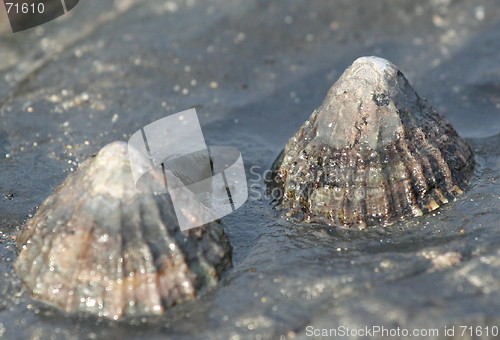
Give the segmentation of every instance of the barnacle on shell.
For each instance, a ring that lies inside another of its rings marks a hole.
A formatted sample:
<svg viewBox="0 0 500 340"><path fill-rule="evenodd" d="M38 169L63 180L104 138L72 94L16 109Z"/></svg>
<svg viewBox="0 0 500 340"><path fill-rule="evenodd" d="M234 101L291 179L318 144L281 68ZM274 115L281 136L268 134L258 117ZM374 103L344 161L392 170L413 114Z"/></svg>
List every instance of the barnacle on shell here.
<svg viewBox="0 0 500 340"><path fill-rule="evenodd" d="M132 176L127 150L127 143L115 142L104 147L96 156L85 161L42 204L33 218L28 221L17 240L19 254L15 264L15 270L24 283L36 298L70 312L84 312L116 319L125 315L138 315L159 314L176 304L191 299L216 285L223 270L229 267L231 248L221 226L215 222L187 231L180 231L168 194L153 194L136 188ZM164 180L160 173L153 174L160 181Z"/></svg>
<svg viewBox="0 0 500 340"><path fill-rule="evenodd" d="M379 224L387 225L409 216L419 216L449 202L462 193L473 173L474 162L472 150L447 121L416 93L400 70L387 60L376 57L363 57L356 60L342 75L329 91L323 103L288 142L276 163L277 183L282 192L277 208L295 220L358 228Z"/></svg>

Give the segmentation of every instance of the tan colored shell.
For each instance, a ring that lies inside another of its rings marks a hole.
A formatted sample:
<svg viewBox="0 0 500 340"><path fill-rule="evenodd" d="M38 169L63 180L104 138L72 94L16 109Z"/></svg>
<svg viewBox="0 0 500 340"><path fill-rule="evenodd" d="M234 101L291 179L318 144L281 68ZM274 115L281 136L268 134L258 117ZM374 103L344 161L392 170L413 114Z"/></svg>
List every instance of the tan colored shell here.
<svg viewBox="0 0 500 340"><path fill-rule="evenodd" d="M94 157L84 162L75 173L71 174L40 207L34 217L28 221L17 240L20 253L15 263L15 270L36 298L70 312L84 312L116 319L125 315L142 315L162 313L171 306L190 299L216 285L222 271L230 266L230 246L219 223L214 223L186 231L180 231L168 196L141 193L134 185L127 153L127 143L115 142L106 146Z"/></svg>
<svg viewBox="0 0 500 340"><path fill-rule="evenodd" d="M418 96L400 70L389 61L376 57L363 57L356 60L342 75L329 91L324 101L286 145L277 166L279 187L284 191L278 207L295 220L358 228L379 224L387 225L408 216L419 216L449 202L462 193L473 172L474 163L472 150L447 121L442 117L424 100Z"/></svg>

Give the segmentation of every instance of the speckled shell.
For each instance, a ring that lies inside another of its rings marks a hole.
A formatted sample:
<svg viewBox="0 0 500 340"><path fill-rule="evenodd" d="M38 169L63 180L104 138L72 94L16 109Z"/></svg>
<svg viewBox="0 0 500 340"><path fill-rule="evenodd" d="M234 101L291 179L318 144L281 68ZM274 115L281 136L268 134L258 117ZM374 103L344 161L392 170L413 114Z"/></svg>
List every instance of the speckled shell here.
<svg viewBox="0 0 500 340"><path fill-rule="evenodd" d="M462 193L473 172L474 161L472 150L465 141L459 137L453 127L416 93L400 70L389 61L376 57L363 57L356 60L330 89L324 101L286 145L280 159L276 161L278 187L282 189L282 196L277 208L297 221L325 223L331 225L362 228L378 224L388 225L409 216L419 216L449 202Z"/></svg>
<svg viewBox="0 0 500 340"><path fill-rule="evenodd" d="M219 223L213 223L183 232L178 227L173 208L167 194L159 195L143 193L136 189L132 177L127 151L127 143L115 142L106 146L95 156L82 163L78 170L69 176L40 207L34 217L28 221L17 240L19 252L15 265L16 272L36 298L70 312L85 312L115 319L127 315L140 315L159 314L176 304L190 299L216 285L222 271L230 266L231 247Z"/></svg>

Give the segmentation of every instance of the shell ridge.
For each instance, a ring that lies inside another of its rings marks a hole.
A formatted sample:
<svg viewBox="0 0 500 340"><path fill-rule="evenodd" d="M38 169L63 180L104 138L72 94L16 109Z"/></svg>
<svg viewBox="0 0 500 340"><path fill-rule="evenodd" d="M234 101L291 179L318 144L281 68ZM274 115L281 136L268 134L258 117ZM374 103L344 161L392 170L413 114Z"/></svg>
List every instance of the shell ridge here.
<svg viewBox="0 0 500 340"><path fill-rule="evenodd" d="M342 219L341 217L342 224L347 225L348 223L348 218L350 217L349 210L350 201L348 196L352 193L349 187L349 178L353 178L353 171L350 166L350 153L345 153L345 174L343 177L347 179L344 183L344 193L342 203Z"/></svg>
<svg viewBox="0 0 500 340"><path fill-rule="evenodd" d="M122 228L123 234L128 236L123 238L124 255L125 281L127 301L128 302L125 307L126 313L141 313L138 308L142 308L136 288L137 283L139 283L138 275L138 271L144 268L143 258L138 240L139 236L139 232L135 227L135 216L131 214L128 208L128 204L124 202L122 206L123 216ZM132 251L136 248L140 251Z"/></svg>
<svg viewBox="0 0 500 340"><path fill-rule="evenodd" d="M138 227L139 231L138 235L139 239L139 242L143 243L145 246L140 249L146 253L142 253L145 264L145 272L141 273L141 281L144 275L146 281L145 288L147 289L148 303L153 304L153 306L148 305L146 308L146 312L150 312L159 313L162 307L161 304L161 298L159 288L156 284L156 280L151 280L157 276L157 272L156 267L154 263L154 257L152 249L150 247L150 243L146 233L149 229L147 223L144 228ZM144 220L144 206L141 204L139 204L139 211L140 221ZM152 307L153 309L152 311L148 310ZM151 207L154 209L157 207L153 206ZM138 289L136 289L136 293L138 293Z"/></svg>
<svg viewBox="0 0 500 340"><path fill-rule="evenodd" d="M77 282L81 282L78 272L81 267L85 263L86 255L91 247L91 243L87 242L85 246L79 253L76 258L73 274L71 275L72 279L70 281L74 287L78 287ZM74 289L73 292L72 298L68 298L67 300L63 300L65 304L63 304L65 310L69 310L73 303L80 304L79 293L83 293L82 296L85 294L79 290L81 289ZM85 239L91 239L92 232L95 227L91 226L85 236ZM69 295L71 290L70 288L68 291L68 297ZM75 298L79 298L76 301Z"/></svg>
<svg viewBox="0 0 500 340"><path fill-rule="evenodd" d="M141 213L145 215L147 214L146 218L147 224L151 223L148 218L148 216L157 215L156 219L160 222L157 223L158 229L158 239L155 240L155 244L163 247L168 250L168 253L160 255L155 253L155 251L151 250L153 255L156 269L155 282L159 297L160 297L160 302L161 308L165 311L170 309L170 307L167 303L165 298L169 298L163 294L164 290L162 287L162 282L161 278L165 271L161 269L163 264L161 260L162 256L169 257L175 256L173 250L168 247L169 240L168 234L166 230L166 227L162 220L161 216L161 212L159 208L155 206L150 208L155 210L148 214L144 211ZM151 247L150 243L147 244Z"/></svg>
<svg viewBox="0 0 500 340"><path fill-rule="evenodd" d="M408 168L406 156L397 145L401 142L401 137L394 145L394 151L397 156L397 167L401 177L394 181L397 191L398 200L401 206L401 212L400 217L404 217L406 215L413 215L415 210L415 206L414 202L415 200L413 187L412 182L412 177Z"/></svg>
<svg viewBox="0 0 500 340"><path fill-rule="evenodd" d="M172 235L172 239L177 243L176 251L176 255L171 258L172 262L177 265L180 261L183 268L181 277L183 281L175 284L176 289L178 292L182 292L182 297L183 299L194 294L196 295L196 288L194 284L197 275L194 273L189 273L188 269L192 268L188 265L189 245L189 237L176 225L165 224ZM167 269L164 274L167 277L172 274ZM170 300L170 296L165 297L169 304L171 304ZM197 228L204 228L203 226ZM196 262L196 259L192 260Z"/></svg>
<svg viewBox="0 0 500 340"><path fill-rule="evenodd" d="M446 161L442 151L439 145L436 145L425 135L424 140L430 147L432 151L430 153L436 160L441 167L442 168L441 172L446 185L446 188L449 189L455 184L452 181L452 173L451 169ZM435 134L443 136L445 133L438 124L436 124L437 128ZM452 129L447 131L448 133L452 132L455 134L457 133Z"/></svg>
<svg viewBox="0 0 500 340"><path fill-rule="evenodd" d="M387 199L386 212L387 215L386 222L397 219L399 217L397 212L400 208L399 203L395 196L394 189L390 178L390 174L389 170L391 170L387 162L385 166L381 166L381 171L385 190ZM381 164L383 164L387 161L388 155L388 150L382 148L381 157Z"/></svg>
<svg viewBox="0 0 500 340"><path fill-rule="evenodd" d="M407 190L410 194L410 201L409 203L412 210L412 214L415 216L418 216L422 214L421 207L418 205L417 200L419 194L417 190L419 185L420 187L421 185L420 181L417 177L416 173L423 173L420 164L416 160L406 144L407 143L402 142L407 138L401 138L396 145L403 155L402 161L404 165L406 174L408 178L408 185ZM418 169L414 168L418 166Z"/></svg>
<svg viewBox="0 0 500 340"><path fill-rule="evenodd" d="M359 226L367 225L367 215L366 192L366 183L367 185L366 176L366 172L367 174L365 163L363 162L361 157L357 157L357 168L362 168L358 171L358 178L360 183L360 187L356 189L361 190L361 194L359 199L360 213L359 222ZM362 163L362 167L358 167L359 163Z"/></svg>
<svg viewBox="0 0 500 340"><path fill-rule="evenodd" d="M119 215L119 227L115 234L110 236L110 238L115 240L114 244L120 247L114 251L113 258L105 257L101 258L106 262L103 264L103 268L113 268L115 277L111 277L112 282L104 289L102 299L102 315L115 319L123 315L123 311L125 310L124 297L124 269L123 265L124 261L122 254L123 248L122 243L124 242L121 236L122 215ZM119 208L122 209L122 202L119 202Z"/></svg>
<svg viewBox="0 0 500 340"><path fill-rule="evenodd" d="M435 194L440 202L442 204L446 203L443 194L451 199L454 197L451 191L453 184L450 184L447 175L442 168L446 168L449 166L445 162L441 162L442 158L440 157L438 152L434 151L429 151L428 157L432 168L434 173L437 174L436 177L438 184L434 190ZM442 163L446 164L445 167Z"/></svg>
<svg viewBox="0 0 500 340"><path fill-rule="evenodd" d="M438 199L442 205L448 200L443 197L442 189L445 190L444 194L451 199L455 197L450 190L455 185L452 181L451 169L449 167L442 154L441 150L430 141L426 134L422 130L422 145L420 148L426 155L427 160L434 176L435 184L430 192L434 195L434 200ZM427 148L423 146L427 144Z"/></svg>
<svg viewBox="0 0 500 340"><path fill-rule="evenodd" d="M117 252L118 255L116 260L118 261L117 268L117 284L119 288L120 296L118 302L119 308L116 312L118 316L122 316L126 309L126 304L125 300L126 294L125 287L126 289L126 277L125 260L123 254L125 249L124 245L126 240L122 237L123 227L123 223L124 217L120 214L119 214L118 238L117 242L120 246ZM119 201L119 208L121 212L123 206L123 202Z"/></svg>
<svg viewBox="0 0 500 340"><path fill-rule="evenodd" d="M42 235L35 238L35 240L39 239L39 247L37 248L35 243L31 243L31 247L36 247L33 249L39 249L38 254L33 261L30 262L31 266L30 267L29 275L26 281L30 281L35 278L41 276L45 277L48 273L47 268L42 267L42 263L50 263L50 254L59 231L63 231L66 235L68 224L58 223L56 222L57 218L52 217L46 213L46 209L50 209L51 205L47 205L43 211L42 209L42 214L39 219L34 219L30 222L37 224L46 223L54 226L44 231L41 229ZM58 301L53 301L48 287L45 285L40 289L47 291L49 299L45 299L52 303L65 307L64 300ZM37 284L34 286L30 284L29 287L37 296L44 296L42 291L42 294L38 291ZM58 200L52 200L51 204L56 204ZM78 205L82 205L82 201L78 201ZM32 266L36 262L39 266Z"/></svg>
<svg viewBox="0 0 500 340"><path fill-rule="evenodd" d="M161 305L164 310L168 310L172 305L172 298L171 294L164 295L169 291L164 285L167 281L178 290L182 291L182 282L178 282L179 277L175 276L172 282L172 277L178 269L178 267L174 266L181 262L183 267L187 261L182 244L177 241L177 246L173 249L169 248L169 244L174 244L175 236L171 238L167 230L168 224L163 223L162 214L162 209L154 205L150 208L155 210L149 213L149 215L157 215L159 223L157 223L158 229L158 246L165 247L163 255L157 258L158 262L156 266L157 270L157 286ZM172 227L170 232L177 233L177 228ZM190 295L183 293L181 298L184 299ZM181 277L186 276L183 272Z"/></svg>

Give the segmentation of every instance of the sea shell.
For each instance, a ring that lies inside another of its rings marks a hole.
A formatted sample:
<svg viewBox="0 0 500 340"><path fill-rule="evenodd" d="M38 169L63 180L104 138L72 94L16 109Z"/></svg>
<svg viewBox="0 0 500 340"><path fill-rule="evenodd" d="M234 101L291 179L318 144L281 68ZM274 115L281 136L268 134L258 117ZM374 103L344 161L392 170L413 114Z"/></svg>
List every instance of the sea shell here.
<svg viewBox="0 0 500 340"><path fill-rule="evenodd" d="M473 172L474 162L472 150L447 121L434 110L425 100L421 99L398 68L387 60L376 57L363 57L356 60L342 75L329 91L323 103L288 142L276 164L278 188L283 189L277 207L295 220L358 228L379 224L388 225L409 216L419 216L451 201L464 190Z"/></svg>
<svg viewBox="0 0 500 340"><path fill-rule="evenodd" d="M69 176L42 204L33 218L29 220L17 239L19 254L15 264L16 272L36 298L70 312L84 312L115 319L127 315L140 315L159 314L176 304L191 299L216 285L223 270L229 267L231 248L221 226L216 222L186 231L180 231L168 194L149 194L137 189L133 182L126 143L116 141L106 146L95 156L83 162L77 171ZM159 180L164 180L160 174L156 174Z"/></svg>

